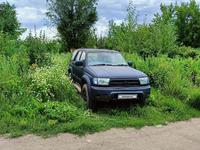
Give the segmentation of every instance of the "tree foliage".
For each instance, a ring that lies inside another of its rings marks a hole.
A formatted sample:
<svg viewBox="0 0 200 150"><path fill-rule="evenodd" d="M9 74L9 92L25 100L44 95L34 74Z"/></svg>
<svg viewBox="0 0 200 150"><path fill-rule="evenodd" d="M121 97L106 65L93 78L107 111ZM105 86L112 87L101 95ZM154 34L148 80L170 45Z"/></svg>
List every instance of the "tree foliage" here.
<svg viewBox="0 0 200 150"><path fill-rule="evenodd" d="M96 3L97 5L96 0L48 0L48 11L47 15L57 27L58 31L63 42L63 45L65 49L65 51L69 50L71 48L75 48L84 47L87 40L87 35L90 34L90 29L92 26L97 20Z"/></svg>
<svg viewBox="0 0 200 150"><path fill-rule="evenodd" d="M18 21L16 16L16 12L15 7L10 5L8 2L3 2L5 3L0 3L0 32L8 34L14 36L19 36L22 32L23 31L20 27L20 23Z"/></svg>
<svg viewBox="0 0 200 150"><path fill-rule="evenodd" d="M161 5L161 10L162 14L160 15L157 14L156 16L161 20L167 21L170 20L174 22L177 28L178 40L180 44L180 45L191 46L195 48L200 47L200 8L196 1L194 0L190 0L190 2L186 3L182 2L180 6L176 3L175 5L172 4L168 6L164 5Z"/></svg>
<svg viewBox="0 0 200 150"><path fill-rule="evenodd" d="M128 52L130 53L135 52L139 54L145 58L149 56L157 56L160 54L168 54L176 49L176 42L177 38L176 33L176 28L173 22L169 21L165 21L160 19L150 24L138 24L137 21L137 15L134 8L132 3L130 3L130 5L128 9L128 14L127 19L120 24L116 24L115 22L111 21L109 25L109 29L108 34L106 45L107 48L120 50L124 52Z"/></svg>

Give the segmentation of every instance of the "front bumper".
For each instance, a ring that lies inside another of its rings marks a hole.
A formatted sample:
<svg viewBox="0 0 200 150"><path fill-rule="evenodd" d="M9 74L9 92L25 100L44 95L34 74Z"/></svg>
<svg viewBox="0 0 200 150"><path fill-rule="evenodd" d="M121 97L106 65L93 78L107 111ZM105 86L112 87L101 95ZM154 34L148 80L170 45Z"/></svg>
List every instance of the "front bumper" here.
<svg viewBox="0 0 200 150"><path fill-rule="evenodd" d="M138 98L146 98L150 96L151 88L149 85L147 86L130 87L103 87L91 86L91 97L98 101L107 101L116 100L118 99L118 95L121 94L138 94Z"/></svg>

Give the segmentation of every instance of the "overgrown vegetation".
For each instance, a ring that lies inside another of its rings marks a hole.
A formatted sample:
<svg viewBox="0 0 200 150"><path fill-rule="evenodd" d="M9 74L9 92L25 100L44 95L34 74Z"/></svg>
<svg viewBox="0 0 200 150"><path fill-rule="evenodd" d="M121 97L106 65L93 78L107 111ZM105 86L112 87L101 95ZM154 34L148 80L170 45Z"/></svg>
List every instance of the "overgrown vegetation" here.
<svg viewBox="0 0 200 150"><path fill-rule="evenodd" d="M194 0L190 0L190 1L186 3L181 3L179 6L178 3L167 6L162 4L161 7L161 15L157 14L156 16L161 20L165 22L166 22L170 21L174 23L177 28L177 32L179 45L181 45L190 46L195 48L200 47L200 40L199 42L200 36L200 18L199 20L200 12L200 8L198 3Z"/></svg>
<svg viewBox="0 0 200 150"><path fill-rule="evenodd" d="M150 98L145 106L141 107L133 103L110 103L105 105L104 103L99 104L100 109L95 113L88 111L85 106L85 103L77 93L70 80L66 75L67 67L71 57L70 53L64 54L60 54L61 44L55 40L46 40L43 35L38 37L30 35L24 40L16 39L16 37L1 31L0 34L0 120L0 134L8 134L13 137L31 133L47 136L48 135L66 132L74 133L81 135L109 129L115 127L142 127L148 125L166 124L169 122L184 120L200 116L200 68L199 49L179 45L176 25L171 21L165 22L157 16L151 24L138 24L135 15L134 7L130 5L127 19L122 24L118 25L111 21L110 23L108 35L104 37L98 38L92 29L89 34L89 39L85 44L89 47L117 49L121 51L125 57L127 61L130 60L134 62L136 68L143 71L150 77L153 90Z"/></svg>

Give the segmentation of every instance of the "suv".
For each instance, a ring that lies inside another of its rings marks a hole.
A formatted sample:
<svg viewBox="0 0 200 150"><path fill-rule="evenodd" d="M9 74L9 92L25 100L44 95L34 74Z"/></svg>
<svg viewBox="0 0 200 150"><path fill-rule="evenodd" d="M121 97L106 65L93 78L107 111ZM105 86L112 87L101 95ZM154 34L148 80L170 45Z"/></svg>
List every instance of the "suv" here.
<svg viewBox="0 0 200 150"><path fill-rule="evenodd" d="M87 102L88 109L96 109L96 101L108 101L115 100L113 101L122 100L137 100L141 103L144 104L146 98L149 97L151 89L149 83L149 79L146 74L142 72L132 68L132 62L127 63L123 57L119 52L111 50L97 49L79 49L74 51L71 62L69 66L68 73L74 82L76 87L83 97Z"/></svg>

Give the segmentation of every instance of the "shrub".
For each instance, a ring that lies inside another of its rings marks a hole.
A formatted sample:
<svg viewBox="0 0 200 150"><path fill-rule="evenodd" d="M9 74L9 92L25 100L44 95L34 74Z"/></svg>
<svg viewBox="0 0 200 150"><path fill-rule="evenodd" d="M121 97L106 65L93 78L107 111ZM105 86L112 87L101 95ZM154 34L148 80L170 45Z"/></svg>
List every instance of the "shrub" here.
<svg viewBox="0 0 200 150"><path fill-rule="evenodd" d="M76 120L78 116L80 116L81 111L78 111L77 107L74 106L67 103L53 102L46 102L48 103L44 103L41 114L46 116L48 119L49 120L55 120L59 122L72 122L75 118Z"/></svg>
<svg viewBox="0 0 200 150"><path fill-rule="evenodd" d="M42 37L37 38L39 37L32 37L31 33L26 39L24 43L26 45L28 52L30 60L29 64L32 65L32 64L36 64L40 66L50 65L51 63L51 58L48 52L49 48L48 50L46 42Z"/></svg>
<svg viewBox="0 0 200 150"><path fill-rule="evenodd" d="M50 53L54 53L55 54L60 52L61 46L60 42L57 40L51 40L46 42L47 52Z"/></svg>
<svg viewBox="0 0 200 150"><path fill-rule="evenodd" d="M21 78L19 73L20 67L17 63L10 58L5 58L7 57L3 56L0 55L0 74L0 92L2 96L9 97L15 94L20 94L20 92L23 88L23 82Z"/></svg>
<svg viewBox="0 0 200 150"><path fill-rule="evenodd" d="M136 68L145 72L150 77L151 85L156 88L161 90L164 93L180 99L184 101L188 100L189 101L193 101L197 102L200 101L199 96L198 98L197 92L189 92L190 90L193 91L197 91L200 89L196 87L199 85L199 78L200 74L199 71L200 61L198 60L178 58L171 59L165 56L155 57L150 57L146 59L146 61L142 60L137 54L125 54L126 59L128 60L132 60L136 63Z"/></svg>
<svg viewBox="0 0 200 150"><path fill-rule="evenodd" d="M197 50L190 47L180 46L182 47L177 47L173 50L168 53L168 55L170 58L174 58L178 56L186 58L191 58L193 59L198 58L199 54Z"/></svg>
<svg viewBox="0 0 200 150"><path fill-rule="evenodd" d="M0 82L0 87L1 97L11 97L15 95L20 95L23 91L24 93L24 84L27 72L29 68L29 59L26 48L20 41L14 40L10 37L6 35L0 33L0 77L1 75Z"/></svg>
<svg viewBox="0 0 200 150"><path fill-rule="evenodd" d="M62 101L68 98L71 100L73 99L68 96L74 93L74 89L72 88L72 84L71 82L66 76L59 68L59 66L55 66L51 67L37 68L35 71L31 72L30 78L31 76L31 87L33 91L37 98L41 99L42 101L53 100L57 100Z"/></svg>
<svg viewBox="0 0 200 150"><path fill-rule="evenodd" d="M155 19L153 23L149 24L138 24L137 21L137 15L134 8L131 3L130 3L128 11L128 15L126 19L120 24L116 24L114 21L110 21L108 33L107 37L105 38L106 42L106 48L115 49L124 52L133 53L133 52L138 54L144 58L144 59L149 56L157 56L160 54L166 54L170 53L176 49L177 46L176 39L177 41L176 28L174 24L170 22L166 22L161 20ZM102 40L101 37L100 40Z"/></svg>
<svg viewBox="0 0 200 150"><path fill-rule="evenodd" d="M36 96L40 101L45 102L49 100L58 101L66 101L75 105L82 105L82 99L81 101L79 96L78 96L76 91L72 84L72 81L69 80L66 75L66 66L57 62L58 64L50 67L46 67L38 68L34 70L31 71L29 75L30 77L31 85L30 83L31 90L34 96ZM60 59L60 61L65 62L64 59ZM57 59L53 60L56 61ZM65 56L67 59L66 55Z"/></svg>
<svg viewBox="0 0 200 150"><path fill-rule="evenodd" d="M187 101L188 103L189 104L195 108L200 109L200 88L191 88L193 89L188 89L187 91L188 97Z"/></svg>

